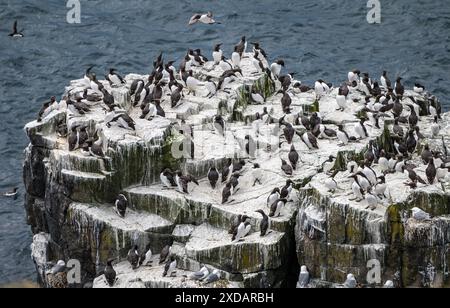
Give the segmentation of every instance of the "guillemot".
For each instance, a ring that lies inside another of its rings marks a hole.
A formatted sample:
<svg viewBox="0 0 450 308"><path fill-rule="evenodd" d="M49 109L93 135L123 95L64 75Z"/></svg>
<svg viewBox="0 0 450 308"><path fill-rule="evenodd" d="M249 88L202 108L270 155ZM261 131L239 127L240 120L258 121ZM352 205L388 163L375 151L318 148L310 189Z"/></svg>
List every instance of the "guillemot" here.
<svg viewBox="0 0 450 308"><path fill-rule="evenodd" d="M17 25L18 27L18 21L16 20L13 25L13 27L12 32L8 35L11 37L16 38L20 38L24 37L23 30L24 32L23 28L21 31L18 31Z"/></svg>

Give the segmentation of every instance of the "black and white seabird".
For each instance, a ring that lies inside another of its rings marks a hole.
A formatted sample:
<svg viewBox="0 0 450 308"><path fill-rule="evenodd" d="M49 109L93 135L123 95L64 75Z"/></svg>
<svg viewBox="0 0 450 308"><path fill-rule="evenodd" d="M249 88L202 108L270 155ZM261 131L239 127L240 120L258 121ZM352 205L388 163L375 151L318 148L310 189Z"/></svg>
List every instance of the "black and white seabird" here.
<svg viewBox="0 0 450 308"><path fill-rule="evenodd" d="M218 44L216 44L214 48L212 56L213 56L214 64L217 65L219 64L222 59L223 54L223 50L222 52L221 47L222 43Z"/></svg>
<svg viewBox="0 0 450 308"><path fill-rule="evenodd" d="M104 100L103 95L99 94L101 93L93 92L89 93L88 89L87 88L83 91L82 98L88 101L89 102L98 102ZM105 94L105 92L109 94L106 90L105 88L102 92L102 94ZM114 103L114 102L115 101L111 102Z"/></svg>
<svg viewBox="0 0 450 308"><path fill-rule="evenodd" d="M285 205L288 201L287 199L278 199L271 205L270 210L269 217L279 217L281 214L281 210Z"/></svg>
<svg viewBox="0 0 450 308"><path fill-rule="evenodd" d="M260 210L257 210L256 212L261 214L262 215L262 219L260 223L260 236L262 237L266 235L269 228L269 218L264 212L261 208Z"/></svg>
<svg viewBox="0 0 450 308"><path fill-rule="evenodd" d="M233 65L230 61L225 58L223 55L219 63L219 67L224 71L232 70L233 69Z"/></svg>
<svg viewBox="0 0 450 308"><path fill-rule="evenodd" d="M292 166L291 166L283 159L281 159L282 164L281 169L286 175L291 176L293 174L293 170Z"/></svg>
<svg viewBox="0 0 450 308"><path fill-rule="evenodd" d="M166 263L163 274L163 277L167 277L165 276L171 277L175 272L177 265L177 261L175 257L176 256L171 255L169 259Z"/></svg>
<svg viewBox="0 0 450 308"><path fill-rule="evenodd" d="M338 130L336 131L336 135L339 140L341 143L341 145L346 145L351 141L356 141L356 138L352 136L349 136L347 132L345 130L343 125L341 124L338 125Z"/></svg>
<svg viewBox="0 0 450 308"><path fill-rule="evenodd" d="M205 24L221 24L213 19L213 14L212 12L208 12L205 14L196 14L191 17L189 21L188 25L193 25L199 22Z"/></svg>
<svg viewBox="0 0 450 308"><path fill-rule="evenodd" d="M273 203L279 199L280 199L280 189L277 187L273 189L273 190L270 194L267 199L267 206L270 207Z"/></svg>
<svg viewBox="0 0 450 308"><path fill-rule="evenodd" d="M280 77L281 70L285 65L285 61L280 59L275 62L271 64L270 69L275 79L278 79L279 75Z"/></svg>
<svg viewBox="0 0 450 308"><path fill-rule="evenodd" d="M419 120L419 118L413 105L408 104L407 106L408 106L410 110L410 114L408 118L408 122L410 126L411 127L415 127L417 124Z"/></svg>
<svg viewBox="0 0 450 308"><path fill-rule="evenodd" d="M45 118L51 111L49 113L49 110L50 106L54 104L56 101L56 97L54 96L52 96L50 100L50 101L44 103L40 110L38 114L38 117L37 122L41 122L43 118Z"/></svg>
<svg viewBox="0 0 450 308"><path fill-rule="evenodd" d="M242 221L239 225L232 237L232 241L234 242L238 242L246 236L248 235L251 229L251 225L249 221L245 220L247 221Z"/></svg>
<svg viewBox="0 0 450 308"><path fill-rule="evenodd" d="M438 122L438 118L437 114L434 118L433 122L431 126L431 131L433 139L434 138L438 137L440 130L440 126Z"/></svg>
<svg viewBox="0 0 450 308"><path fill-rule="evenodd" d="M257 87L252 87L251 90L250 94L252 101L253 101L257 104L262 104L266 101L265 100L264 96L260 93L258 91L256 88Z"/></svg>
<svg viewBox="0 0 450 308"><path fill-rule="evenodd" d="M208 91L208 95L205 97L210 98L214 97L217 93L218 87L217 83L213 81L211 76L208 76L206 77L205 86Z"/></svg>
<svg viewBox="0 0 450 308"><path fill-rule="evenodd" d="M105 155L103 150L104 146L102 131L102 127L96 132L98 140L93 139L89 142L87 142L89 146L88 145L88 150L90 154L94 157L101 158L101 159L105 158Z"/></svg>
<svg viewBox="0 0 450 308"><path fill-rule="evenodd" d="M128 201L126 197L122 194L119 194L115 202L115 210L118 215L123 218L125 218L126 211L128 206Z"/></svg>
<svg viewBox="0 0 450 308"><path fill-rule="evenodd" d="M362 172L370 183L371 185L375 185L377 182L377 175L374 169L372 168L371 167L369 162L367 161L365 162L364 162L362 166L363 168Z"/></svg>
<svg viewBox="0 0 450 308"><path fill-rule="evenodd" d="M216 185L219 179L219 174L216 168L217 167L212 166L209 170L207 176L212 188L215 189L216 187Z"/></svg>
<svg viewBox="0 0 450 308"><path fill-rule="evenodd" d="M428 165L426 169L426 175L428 182L430 185L434 184L435 178L436 180L437 170L434 163L434 159L432 157L429 161Z"/></svg>
<svg viewBox="0 0 450 308"><path fill-rule="evenodd" d="M243 35L240 41L236 46L237 47L237 51L240 55L242 59L244 53L246 52L247 46L246 37L244 36Z"/></svg>
<svg viewBox="0 0 450 308"><path fill-rule="evenodd" d="M106 115L105 120L106 125L109 129L113 124L115 124L119 127L124 129L131 130L135 131L136 129L134 120L126 113L119 113L111 112Z"/></svg>
<svg viewBox="0 0 450 308"><path fill-rule="evenodd" d="M234 172L236 173L233 173L229 181L229 182L231 185L231 195L235 195L236 193L240 188L238 188L239 183L239 179L240 175L238 172Z"/></svg>
<svg viewBox="0 0 450 308"><path fill-rule="evenodd" d="M245 222L250 219L247 215L238 215L232 220L228 233L229 234L234 235L232 234L237 234L237 230L238 228L242 222Z"/></svg>
<svg viewBox="0 0 450 308"><path fill-rule="evenodd" d="M116 72L117 70L113 68L111 68L108 75L106 75L106 80L109 81L110 85L113 86L120 86L124 84L125 84L125 82L123 78Z"/></svg>
<svg viewBox="0 0 450 308"><path fill-rule="evenodd" d="M421 154L421 158L424 164L428 164L431 158L432 159L434 157L433 153L430 149L429 145L427 144L425 144L424 149L423 149Z"/></svg>
<svg viewBox="0 0 450 308"><path fill-rule="evenodd" d="M240 68L241 58L240 53L238 51L238 46L235 46L234 51L231 56L231 63L233 64L233 68L236 69L236 68Z"/></svg>
<svg viewBox="0 0 450 308"><path fill-rule="evenodd" d="M290 198L293 188L294 184L293 181L292 181L288 179L286 182L286 183L281 190L279 199L287 199L289 202Z"/></svg>
<svg viewBox="0 0 450 308"><path fill-rule="evenodd" d="M409 130L405 146L406 144L407 152L408 152L412 154L415 152L417 145L417 141L415 135L415 131L413 130ZM401 153L404 154L406 153Z"/></svg>
<svg viewBox="0 0 450 308"><path fill-rule="evenodd" d="M395 95L398 97L403 97L405 89L401 82L402 78L400 77L398 77L394 86Z"/></svg>
<svg viewBox="0 0 450 308"><path fill-rule="evenodd" d="M345 110L347 106L347 95L349 94L349 90L347 85L345 84L346 83L342 84L338 91L338 95L336 97L336 101L339 108L338 109L338 110L345 111Z"/></svg>
<svg viewBox="0 0 450 308"><path fill-rule="evenodd" d="M233 171L233 166L232 159L230 158L228 158L227 161L222 170L222 183L224 183L228 181Z"/></svg>
<svg viewBox="0 0 450 308"><path fill-rule="evenodd" d="M148 102L146 102L142 110L142 115L141 113L140 119L152 120L153 119L157 116L157 109L155 104Z"/></svg>
<svg viewBox="0 0 450 308"><path fill-rule="evenodd" d="M24 37L23 30L23 29L20 31L19 32L17 27L18 25L18 21L16 20L13 25L12 33L9 34L10 37L16 38L20 38Z"/></svg>
<svg viewBox="0 0 450 308"><path fill-rule="evenodd" d="M264 64L264 62L267 63L267 55L265 51L260 47L260 43L258 42L252 42L250 43L254 46L253 48L253 52L256 52L256 50L259 54L259 58Z"/></svg>
<svg viewBox="0 0 450 308"><path fill-rule="evenodd" d="M251 186L256 186L257 182L260 186L261 185L264 183L262 182L263 178L263 173L261 168L259 164L258 163L254 163L253 165L253 169L251 170L251 174L253 185Z"/></svg>
<svg viewBox="0 0 450 308"><path fill-rule="evenodd" d="M170 169L166 168L161 172L160 177L161 183L162 183L164 187L169 188L173 187L177 187L177 185L174 178L174 175Z"/></svg>
<svg viewBox="0 0 450 308"><path fill-rule="evenodd" d="M361 72L359 71L361 70L353 70L348 73L348 81L350 84L354 82L354 81L359 82Z"/></svg>
<svg viewBox="0 0 450 308"><path fill-rule="evenodd" d="M104 274L107 284L111 287L113 287L116 281L116 277L117 275L112 265L112 262L116 259L109 259L107 262L107 264L104 270Z"/></svg>
<svg viewBox="0 0 450 308"><path fill-rule="evenodd" d="M183 90L183 86L180 84L179 83L177 87L171 94L171 108L176 108L179 104L181 100L183 95L182 90Z"/></svg>
<svg viewBox="0 0 450 308"><path fill-rule="evenodd" d="M426 185L426 182L411 168L409 168L405 165L403 165L402 170L408 177L411 181L413 184L417 184L417 182L422 183L420 184Z"/></svg>
<svg viewBox="0 0 450 308"><path fill-rule="evenodd" d="M382 76L380 78L381 86L385 89L391 88L391 82L387 75L387 72L385 71L383 71Z"/></svg>
<svg viewBox="0 0 450 308"><path fill-rule="evenodd" d="M141 104L147 95L148 91L143 80L134 80L131 86L130 91L130 96L134 96L134 106Z"/></svg>
<svg viewBox="0 0 450 308"><path fill-rule="evenodd" d="M399 119L398 117L394 119L393 132L393 133L399 137L403 138L404 136L404 132L403 128L399 125Z"/></svg>
<svg viewBox="0 0 450 308"><path fill-rule="evenodd" d="M193 176L189 175L184 176L181 171L177 171L176 174L175 180L177 184L178 190L179 192L187 194L189 193L188 190L188 184L192 182L196 184L198 187L199 183L198 182Z"/></svg>
<svg viewBox="0 0 450 308"><path fill-rule="evenodd" d="M365 123L365 119L363 118L361 118L360 122L355 125L355 130L356 134L361 138L359 139L364 139L369 137L367 130L367 129L364 124Z"/></svg>
<svg viewBox="0 0 450 308"><path fill-rule="evenodd" d="M326 179L325 178L324 184L328 191L334 193L338 188L338 184L335 179L331 176Z"/></svg>
<svg viewBox="0 0 450 308"><path fill-rule="evenodd" d="M15 188L11 191L6 192L2 193L2 195L3 197L16 198L18 194L18 189L17 187Z"/></svg>
<svg viewBox="0 0 450 308"><path fill-rule="evenodd" d="M380 154L378 160L378 164L382 172L385 172L389 170L389 161L385 152L383 148L380 152Z"/></svg>
<svg viewBox="0 0 450 308"><path fill-rule="evenodd" d="M93 91L100 92L104 88L103 84L98 81L95 73L91 73L91 77L90 86Z"/></svg>
<svg viewBox="0 0 450 308"><path fill-rule="evenodd" d="M281 99L282 110L284 111L290 108L290 107L292 103L292 99L288 92L287 91L283 91L283 95Z"/></svg>
<svg viewBox="0 0 450 308"><path fill-rule="evenodd" d="M374 194L372 193L372 189L368 189L367 194L364 196L366 201L367 205L366 209L371 209L369 210L374 211L377 207L379 201L378 197Z"/></svg>
<svg viewBox="0 0 450 308"><path fill-rule="evenodd" d="M216 133L220 135L225 136L225 121L221 115L217 115L214 117L214 121L213 123Z"/></svg>
<svg viewBox="0 0 450 308"><path fill-rule="evenodd" d="M244 160L242 160L238 161L239 162L233 164L232 167L232 174L239 172L241 172L243 169L245 165L246 164Z"/></svg>
<svg viewBox="0 0 450 308"><path fill-rule="evenodd" d="M257 51L256 50L252 59L252 63L254 67L256 70L255 74L263 73L265 70L265 68L264 64L261 60L259 56L259 52Z"/></svg>
<svg viewBox="0 0 450 308"><path fill-rule="evenodd" d="M315 90L316 98L320 99L321 96L329 92L330 88L328 84L323 81L323 80L320 79L315 82Z"/></svg>
<svg viewBox="0 0 450 308"><path fill-rule="evenodd" d="M151 248L149 248L145 254L146 255L141 256L141 260L140 262L142 266L151 266L153 253L152 252Z"/></svg>
<svg viewBox="0 0 450 308"><path fill-rule="evenodd" d="M387 186L385 176L381 175L383 176L378 177L378 180L376 185L375 186L373 192L374 190L375 195L381 198L385 196L385 192L387 188Z"/></svg>
<svg viewBox="0 0 450 308"><path fill-rule="evenodd" d="M296 170L297 165L299 160L299 155L294 146L295 145L292 145L290 151L288 155L288 157L293 169Z"/></svg>
<svg viewBox="0 0 450 308"><path fill-rule="evenodd" d="M420 94L424 92L425 91L425 87L422 85L418 83L415 83L414 88L413 86L413 91L416 93Z"/></svg>
<svg viewBox="0 0 450 308"><path fill-rule="evenodd" d="M83 115L91 111L90 107L85 103L81 101L81 98L77 98L77 101L73 101L69 98L66 98L66 102L68 110L75 116L78 116Z"/></svg>
<svg viewBox="0 0 450 308"><path fill-rule="evenodd" d="M127 257L127 261L129 262L132 267L133 270L135 270L139 267L140 255L138 251L138 246L136 245L134 245L134 247L128 251Z"/></svg>
<svg viewBox="0 0 450 308"><path fill-rule="evenodd" d="M305 132L304 134L300 136L302 141L310 150L319 149L318 142L317 138L315 137L313 133L309 132Z"/></svg>
<svg viewBox="0 0 450 308"><path fill-rule="evenodd" d="M285 128L283 129L283 133L286 140L288 144L292 144L295 133L295 129L293 127L290 123L281 123L285 125Z"/></svg>
<svg viewBox="0 0 450 308"><path fill-rule="evenodd" d="M196 93L196 92L201 84L201 82L193 76L193 72L191 69L188 73L188 75L185 81L187 89L188 89L188 94L190 94L192 92L195 97Z"/></svg>
<svg viewBox="0 0 450 308"><path fill-rule="evenodd" d="M335 157L332 155L330 155L327 160L322 163L322 170L325 174L329 174L334 167L336 163L335 162L336 157Z"/></svg>
<svg viewBox="0 0 450 308"><path fill-rule="evenodd" d="M171 240L169 244L163 247L162 251L161 249L159 264L164 264L162 263L166 262L171 252L173 243L173 240Z"/></svg>
<svg viewBox="0 0 450 308"><path fill-rule="evenodd" d="M358 182L358 179L356 174L354 174L349 177L354 179L354 180L352 184L351 189L355 197L358 202L363 200L364 198L364 191L363 189Z"/></svg>
<svg viewBox="0 0 450 308"><path fill-rule="evenodd" d="M328 128L325 125L321 124L317 124L312 130L313 135L318 138L321 139L325 139L323 138L329 139L333 139L337 137L337 133L335 130Z"/></svg>

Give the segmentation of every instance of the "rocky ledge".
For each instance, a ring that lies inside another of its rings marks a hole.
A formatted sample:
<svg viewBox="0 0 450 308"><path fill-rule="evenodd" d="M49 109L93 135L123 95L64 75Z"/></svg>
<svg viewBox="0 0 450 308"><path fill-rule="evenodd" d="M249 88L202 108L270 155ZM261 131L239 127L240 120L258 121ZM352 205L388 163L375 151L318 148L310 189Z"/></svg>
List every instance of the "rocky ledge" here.
<svg viewBox="0 0 450 308"><path fill-rule="evenodd" d="M46 273L52 261L75 259L80 260L82 268L81 286L108 287L102 274L108 259L115 258L114 267L117 273L116 287L295 287L301 265L306 265L312 279L310 286L331 287L344 282L348 273L354 274L360 285L379 286L392 279L397 287L420 286L439 287L448 285L450 226L450 182L447 175L432 184L404 185L410 179L402 172L386 172L375 158L373 168L378 176L385 174L387 189L374 206L354 199L348 167L354 161L362 160L375 149L394 153L393 116L380 117L378 127L373 122L366 122L369 138L357 138L344 145L335 137L322 133L318 139L318 149L309 149L300 137L306 130L299 117L317 112L326 128L335 132L341 124L350 136L358 136L355 129L361 117L372 117L366 108L375 102L374 96L365 104L365 95L358 88L350 88L344 112L337 110L338 88L333 88L317 97L316 91L290 86L291 113L285 114L280 102L284 94L278 92L282 85L265 74L255 72L249 53L241 62L241 72L228 85L229 89L209 98L205 82L208 76L218 83L223 70L209 62L193 71L200 82L194 95L185 90L181 105L172 109L169 96L164 93L162 105L166 117L157 116L149 120L140 118L141 108L132 106L136 95L129 95L133 81L150 77L132 74L125 77L125 84L118 87L104 81L99 81L114 98L116 110L128 113L135 123L135 130L128 130L106 122L104 103L81 100L90 107L84 114L76 114L61 101L57 107L24 127L31 144L25 149L24 178L27 193L25 207L34 235L33 256L42 285L47 286ZM450 114L443 113L438 136L431 132L430 104L437 110L439 103L433 96L406 90L402 103L402 118L410 116L409 104L420 112L419 128L423 138L419 140L416 152L409 157L408 164L416 166L415 172L426 180L425 167L420 156L426 143L433 151L445 154L450 135ZM128 251L136 244L140 251L152 250L154 254L173 241L172 252L178 262L175 277L162 277L163 266L157 265L158 255L154 256L154 265L133 270L126 260ZM228 157L235 162L246 160L238 183L240 188L228 203L222 204L222 183L212 189L206 176L211 165L222 171ZM261 208L268 214L267 198L275 187L283 187L288 178L295 183L295 189L278 217L270 218L270 229L267 235L260 237ZM104 158L80 149L69 151L67 129L85 126L90 136L101 133ZM164 188L160 182L160 172L165 168L180 170L197 178L200 185L190 184L188 194ZM290 177L281 168L281 158L287 161L291 146L286 140L279 122L292 124L297 133L292 142L301 159ZM251 232L240 241L233 242L228 231L241 214L250 217ZM203 266L220 271L222 279L212 285L191 281L188 277ZM80 95L88 88L88 95L96 92L82 79L73 81L65 89L64 98ZM119 193L125 195L130 204L124 219L115 214L114 203ZM374 259L380 263L380 280L367 283L368 261ZM215 115L222 115L227 124L224 135L217 132L213 124ZM194 145L193 155L174 155L174 151L192 140ZM432 215L426 220L414 219L410 210L417 207ZM192 129L192 138L180 129L181 121ZM338 187L332 192L328 191L331 172ZM251 93L258 93L266 99L256 105ZM324 162L333 155L332 170L324 170ZM254 152L245 150L249 140L257 146ZM442 158L435 158L436 167L441 167ZM399 123L406 133L408 124ZM257 112L264 120L257 120ZM256 162L260 170L253 169Z"/></svg>

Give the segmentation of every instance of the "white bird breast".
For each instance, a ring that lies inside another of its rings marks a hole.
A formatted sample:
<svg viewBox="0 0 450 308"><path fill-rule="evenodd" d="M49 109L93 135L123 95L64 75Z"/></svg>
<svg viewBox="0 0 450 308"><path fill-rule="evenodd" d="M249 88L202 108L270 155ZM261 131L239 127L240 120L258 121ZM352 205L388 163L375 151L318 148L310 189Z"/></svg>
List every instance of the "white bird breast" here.
<svg viewBox="0 0 450 308"><path fill-rule="evenodd" d="M109 78L113 84L117 85L121 85L122 83L120 79L119 79L117 75L113 75L111 74L110 73Z"/></svg>
<svg viewBox="0 0 450 308"><path fill-rule="evenodd" d="M196 89L199 83L199 81L193 77L189 76L191 77L188 77L186 82L187 86L189 89L194 90Z"/></svg>
<svg viewBox="0 0 450 308"><path fill-rule="evenodd" d="M345 145L348 144L348 139L346 135L346 134L341 131L337 131L337 135L338 139Z"/></svg>
<svg viewBox="0 0 450 308"><path fill-rule="evenodd" d="M345 109L346 105L346 100L345 96L341 95L337 95L339 96L336 96L336 100L339 107L343 109Z"/></svg>
<svg viewBox="0 0 450 308"><path fill-rule="evenodd" d="M324 183L327 188L327 189L332 190L337 188L337 184L333 179L329 178L325 180L325 183Z"/></svg>
<svg viewBox="0 0 450 308"><path fill-rule="evenodd" d="M213 58L215 63L218 64L220 62L223 55L223 53L220 49L219 51L214 51L213 54Z"/></svg>
<svg viewBox="0 0 450 308"><path fill-rule="evenodd" d="M355 180L352 185L352 190L354 194L357 198L362 199L362 195L360 190L360 186L356 182Z"/></svg>
<svg viewBox="0 0 450 308"><path fill-rule="evenodd" d="M232 57L231 56L233 64L235 67L236 68L240 67L240 61L241 61L239 53L235 52L233 52Z"/></svg>
<svg viewBox="0 0 450 308"><path fill-rule="evenodd" d="M253 100L258 103L263 103L264 101L263 97L258 93L252 93L251 95Z"/></svg>

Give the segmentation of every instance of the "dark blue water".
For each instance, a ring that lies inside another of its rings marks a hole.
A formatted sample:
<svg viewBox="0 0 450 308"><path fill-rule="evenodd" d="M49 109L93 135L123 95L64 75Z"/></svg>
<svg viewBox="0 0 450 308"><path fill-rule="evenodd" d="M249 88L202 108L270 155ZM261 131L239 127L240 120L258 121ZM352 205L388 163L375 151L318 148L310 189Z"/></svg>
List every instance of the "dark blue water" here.
<svg viewBox="0 0 450 308"><path fill-rule="evenodd" d="M398 73L403 76L406 84L411 85L416 81L421 82L440 98L446 107L450 107L449 75L450 69L450 4L448 0L427 1L423 0L382 0L382 24L372 26L366 22L366 0L342 0L289 1L277 0L251 1L235 0L231 1L105 0L80 0L82 21L79 26L66 23L66 0L0 0L0 191L21 185L22 154L27 142L22 129L25 123L34 119L42 103L52 95L60 96L69 80L81 77L89 64L96 64L98 75L112 65L124 74L131 72L148 73L153 59L161 50L166 51L168 59L179 59L188 47L202 48L208 55L214 43L222 42L227 53L243 34L251 40L259 40L271 59L282 57L286 61L288 70L298 72L297 78L308 84L319 78L334 82L342 81L350 69L358 68L378 77L383 69L388 69L392 80ZM23 206L23 187L19 200L0 199L0 284L34 278L34 270L30 257L31 232L26 224ZM186 27L187 21L194 12L212 10L222 25ZM19 19L19 28L25 28L26 38L18 40L10 39L7 35L15 18Z"/></svg>

